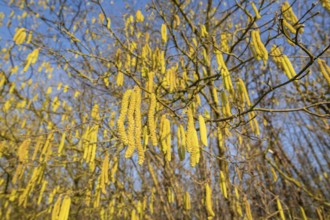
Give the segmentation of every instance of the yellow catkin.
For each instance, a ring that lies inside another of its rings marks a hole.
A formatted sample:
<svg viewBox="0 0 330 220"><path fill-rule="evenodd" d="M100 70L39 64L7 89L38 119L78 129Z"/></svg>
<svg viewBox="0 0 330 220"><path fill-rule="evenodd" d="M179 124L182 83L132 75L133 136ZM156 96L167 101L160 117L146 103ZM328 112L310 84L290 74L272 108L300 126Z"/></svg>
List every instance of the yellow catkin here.
<svg viewBox="0 0 330 220"><path fill-rule="evenodd" d="M205 193L206 191L205 198L205 204L208 215L208 219L212 219L215 215L214 211L213 213L212 202L212 190L207 182L206 184L205 182Z"/></svg>
<svg viewBox="0 0 330 220"><path fill-rule="evenodd" d="M235 191L235 201L234 199L236 210L239 216L242 217L243 215L241 206L240 201L239 191L238 190L236 186L234 187Z"/></svg>
<svg viewBox="0 0 330 220"><path fill-rule="evenodd" d="M276 198L277 206L280 216L281 220L285 220L286 219L285 216L281 203L279 197Z"/></svg>
<svg viewBox="0 0 330 220"><path fill-rule="evenodd" d="M106 194L106 190L105 186L109 183L108 171L109 169L109 155L107 151L106 153L102 164L101 181L101 189L103 194Z"/></svg>
<svg viewBox="0 0 330 220"><path fill-rule="evenodd" d="M27 139L22 142L22 143L19 147L17 153L19 160L20 163L25 163L25 162L28 158L28 149L30 145L31 141L31 139Z"/></svg>
<svg viewBox="0 0 330 220"><path fill-rule="evenodd" d="M207 147L208 145L207 133L207 129L205 123L205 121L202 115L199 115L199 119L200 133L201 141L203 145Z"/></svg>
<svg viewBox="0 0 330 220"><path fill-rule="evenodd" d="M251 4L251 5L256 16L256 19L260 19L261 17L261 15L260 15L258 10L253 1Z"/></svg>
<svg viewBox="0 0 330 220"><path fill-rule="evenodd" d="M124 145L127 145L128 143L127 134L125 128L125 122L126 116L128 109L129 99L131 95L132 91L133 90L127 90L124 94L122 101L120 115L118 119L117 124L118 128L119 136Z"/></svg>
<svg viewBox="0 0 330 220"><path fill-rule="evenodd" d="M280 48L275 45L273 45L271 49L271 55L275 63L278 67L278 68L282 69L288 78L290 79L296 75L296 73L292 65L292 64L286 55L282 54Z"/></svg>
<svg viewBox="0 0 330 220"><path fill-rule="evenodd" d="M251 211L250 205L246 197L244 199L245 206L246 218L249 220L253 220L252 214Z"/></svg>
<svg viewBox="0 0 330 220"><path fill-rule="evenodd" d="M97 143L98 139L98 135L99 125L95 124L97 125L93 125L90 132L90 136L88 138L89 142L90 142L88 146L89 146L88 152L88 156L86 160L89 164L90 169L91 171L94 170L95 166L94 165L96 153Z"/></svg>
<svg viewBox="0 0 330 220"><path fill-rule="evenodd" d="M231 114L231 110L230 103L229 102L225 91L222 91L220 95L221 95L222 105L222 113L227 117L233 115Z"/></svg>
<svg viewBox="0 0 330 220"><path fill-rule="evenodd" d="M141 11L139 9L136 13L136 22L143 22L144 21L144 17Z"/></svg>
<svg viewBox="0 0 330 220"><path fill-rule="evenodd" d="M167 28L165 24L162 24L161 29L161 34L162 42L165 43L167 42Z"/></svg>
<svg viewBox="0 0 330 220"><path fill-rule="evenodd" d="M201 37L207 37L208 35L208 33L206 29L205 25L201 25L201 27L200 31Z"/></svg>
<svg viewBox="0 0 330 220"><path fill-rule="evenodd" d="M59 215L58 219L61 220L67 220L69 216L70 207L71 203L71 198L69 196L65 196L63 199L63 201L61 206Z"/></svg>
<svg viewBox="0 0 330 220"><path fill-rule="evenodd" d="M330 12L330 1L328 0L321 0L322 6L327 10Z"/></svg>
<svg viewBox="0 0 330 220"><path fill-rule="evenodd" d="M118 71L117 78L116 77L116 82L117 86L123 86L124 82L124 75L122 71Z"/></svg>
<svg viewBox="0 0 330 220"><path fill-rule="evenodd" d="M218 106L219 104L219 100L216 87L213 87L212 90L212 96L216 105Z"/></svg>
<svg viewBox="0 0 330 220"><path fill-rule="evenodd" d="M184 127L180 124L178 128L177 129L177 138L178 152L180 160L183 161L185 159L186 143L186 137L184 129Z"/></svg>
<svg viewBox="0 0 330 220"><path fill-rule="evenodd" d="M174 16L174 20L173 25L174 29L175 29L180 26L181 20L180 22L180 17L179 16L175 14Z"/></svg>
<svg viewBox="0 0 330 220"><path fill-rule="evenodd" d="M37 49L33 50L30 54L28 54L26 61L26 63L24 67L23 72L26 72L30 66L31 64L35 64L38 58L39 54L39 49Z"/></svg>
<svg viewBox="0 0 330 220"><path fill-rule="evenodd" d="M304 208L301 206L300 207L301 215L303 220L308 220L308 219L305 212Z"/></svg>
<svg viewBox="0 0 330 220"><path fill-rule="evenodd" d="M221 49L224 53L228 53L230 49L230 47L228 41L228 33L221 33L220 38L221 42L220 43Z"/></svg>
<svg viewBox="0 0 330 220"><path fill-rule="evenodd" d="M139 87L135 87L136 102L135 105L135 141L138 153L138 163L141 164L144 162L144 156L145 158L143 146L141 142L142 127L141 108L141 91Z"/></svg>
<svg viewBox="0 0 330 220"><path fill-rule="evenodd" d="M118 169L118 162L119 164L118 159L117 157L114 157L111 169L110 176L110 180L113 184L115 181L115 176Z"/></svg>
<svg viewBox="0 0 330 220"><path fill-rule="evenodd" d="M220 186L222 193L225 198L228 198L227 192L227 188L225 176L223 172L221 170L220 172Z"/></svg>
<svg viewBox="0 0 330 220"><path fill-rule="evenodd" d="M285 20L283 20L283 24L284 28L287 28L292 34L296 34L296 29L289 23ZM287 35L289 35L288 33Z"/></svg>
<svg viewBox="0 0 330 220"><path fill-rule="evenodd" d="M296 75L296 73L292 65L292 64L286 55L283 56L283 60L285 64L285 65L288 69L288 71L287 75L291 76L290 77L289 79L290 79Z"/></svg>
<svg viewBox="0 0 330 220"><path fill-rule="evenodd" d="M26 32L25 28L21 28L17 30L15 34L13 39L15 43L19 45L20 44L24 43L24 42L26 38Z"/></svg>
<svg viewBox="0 0 330 220"><path fill-rule="evenodd" d="M58 220L58 216L59 216L61 210L62 196L59 196L59 197L56 202L52 211L52 220Z"/></svg>
<svg viewBox="0 0 330 220"><path fill-rule="evenodd" d="M229 71L223 59L222 53L220 51L216 50L215 55L216 53L216 58L218 65L218 69L221 73L221 75L223 79L223 83L226 90L230 92L230 94L233 94L234 92L234 90L232 82Z"/></svg>
<svg viewBox="0 0 330 220"><path fill-rule="evenodd" d="M135 134L135 121L134 116L136 101L136 96L135 92L132 92L130 99L129 106L127 114L128 122L128 137L127 135L128 141L128 147L125 153L125 158L130 158L133 154L136 146L134 134Z"/></svg>
<svg viewBox="0 0 330 220"><path fill-rule="evenodd" d="M60 156L62 153L64 147L66 135L66 132L63 132L61 138L60 143L58 149L58 155Z"/></svg>
<svg viewBox="0 0 330 220"><path fill-rule="evenodd" d="M327 65L325 61L321 59L317 59L319 60L317 61L319 65L320 71L321 73L328 83L330 86L330 67L328 66Z"/></svg>
<svg viewBox="0 0 330 220"><path fill-rule="evenodd" d="M39 206L42 200L42 197L48 183L46 180L44 180L41 187L40 192L37 203Z"/></svg>
<svg viewBox="0 0 330 220"><path fill-rule="evenodd" d="M191 108L188 108L187 112L188 122L186 139L187 143L187 151L190 152L190 163L193 168L199 161L200 153L198 138L197 133L197 132L195 128L193 115L192 110Z"/></svg>
<svg viewBox="0 0 330 220"><path fill-rule="evenodd" d="M288 2L284 2L281 7L282 14L284 18L285 19L290 23L293 25L297 23L298 21L298 20L293 11L292 8Z"/></svg>
<svg viewBox="0 0 330 220"><path fill-rule="evenodd" d="M161 148L165 156L167 161L170 161L171 159L171 138L170 121L166 118L166 114L161 117L160 128L161 144Z"/></svg>
<svg viewBox="0 0 330 220"><path fill-rule="evenodd" d="M156 133L156 128L155 117L156 101L156 96L153 92L150 96L150 103L148 113L148 127L152 144L153 146L157 146L158 143Z"/></svg>
<svg viewBox="0 0 330 220"><path fill-rule="evenodd" d="M184 196L184 209L187 211L191 209L191 200L189 192L186 192Z"/></svg>
<svg viewBox="0 0 330 220"><path fill-rule="evenodd" d="M248 107L252 105L251 104L249 96L247 92L247 89L246 89L244 81L240 78L238 78L237 82L238 94L242 107L244 107L246 102Z"/></svg>
<svg viewBox="0 0 330 220"><path fill-rule="evenodd" d="M171 161L171 131L170 122L167 118L165 121L165 126L166 142L167 149L166 152L166 159L168 162Z"/></svg>
<svg viewBox="0 0 330 220"><path fill-rule="evenodd" d="M252 37L251 44L251 48L252 52L256 57L257 61L258 60L262 59L264 62L264 64L266 64L268 59L268 52L261 40L260 38L260 34L259 30L255 30L251 31L251 39Z"/></svg>

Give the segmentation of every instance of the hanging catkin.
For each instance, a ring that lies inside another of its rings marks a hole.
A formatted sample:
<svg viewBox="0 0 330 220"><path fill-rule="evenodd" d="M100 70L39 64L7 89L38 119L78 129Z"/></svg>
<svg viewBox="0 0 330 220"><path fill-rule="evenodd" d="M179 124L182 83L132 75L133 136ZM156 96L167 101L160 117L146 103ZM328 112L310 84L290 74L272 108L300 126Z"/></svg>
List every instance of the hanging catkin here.
<svg viewBox="0 0 330 220"><path fill-rule="evenodd" d="M324 60L320 59L318 59L318 63L320 68L320 71L321 73L328 83L330 86L330 68L326 63Z"/></svg>
<svg viewBox="0 0 330 220"><path fill-rule="evenodd" d="M279 197L276 197L276 199L279 215L280 213L281 220L285 220L286 219L285 216L281 203Z"/></svg>
<svg viewBox="0 0 330 220"><path fill-rule="evenodd" d="M188 108L187 112L188 120L187 133L186 137L187 143L187 149L189 153L190 151L190 163L193 168L198 162L199 162L200 152L198 139L197 132L195 128L193 115L192 110L191 108Z"/></svg>
<svg viewBox="0 0 330 220"><path fill-rule="evenodd" d="M178 152L180 160L183 161L185 159L186 143L186 137L184 129L184 127L180 124L177 129L177 138Z"/></svg>
<svg viewBox="0 0 330 220"><path fill-rule="evenodd" d="M129 99L131 95L132 91L133 90L127 90L124 94L122 101L120 116L119 116L117 124L118 128L119 136L122 142L126 145L128 144L127 134L125 128L125 122L126 116L128 109Z"/></svg>
<svg viewBox="0 0 330 220"><path fill-rule="evenodd" d="M21 28L17 30L15 34L13 39L15 43L19 45L20 44L24 43L24 42L26 38L26 32L25 28Z"/></svg>
<svg viewBox="0 0 330 220"><path fill-rule="evenodd" d="M128 122L128 133L129 135L127 136L128 142L128 147L125 153L125 158L130 158L133 154L136 146L134 134L135 134L135 123L134 116L136 101L136 93L134 92L132 92L130 99L129 106L127 114Z"/></svg>
<svg viewBox="0 0 330 220"><path fill-rule="evenodd" d="M144 162L144 151L143 146L141 142L142 127L141 110L141 91L139 87L135 87L136 102L135 105L135 141L138 153L138 163L141 164Z"/></svg>
<svg viewBox="0 0 330 220"><path fill-rule="evenodd" d="M165 24L162 24L161 28L161 32L162 42L165 43L167 42L167 28Z"/></svg>
<svg viewBox="0 0 330 220"><path fill-rule="evenodd" d="M154 117L156 106L156 96L153 92L150 96L150 102L148 114L148 127L150 135L150 136L152 143L153 146L157 146L156 126L155 121L155 117Z"/></svg>
<svg viewBox="0 0 330 220"><path fill-rule="evenodd" d="M191 200L189 192L186 192L184 196L184 209L187 211L191 209Z"/></svg>
<svg viewBox="0 0 330 220"><path fill-rule="evenodd" d="M201 141L203 145L207 147L208 145L207 133L207 129L205 123L205 121L202 115L199 115L199 119L200 133Z"/></svg>
<svg viewBox="0 0 330 220"><path fill-rule="evenodd" d="M106 186L109 182L109 178L108 174L109 170L109 155L107 151L104 158L104 159L102 163L101 181L101 185L102 193L105 194L106 194L106 190L105 188Z"/></svg>
<svg viewBox="0 0 330 220"><path fill-rule="evenodd" d="M207 182L206 184L205 182L205 193L206 191L205 198L205 204L208 215L208 218L209 220L212 219L215 215L214 211L213 213L212 202L212 190Z"/></svg>

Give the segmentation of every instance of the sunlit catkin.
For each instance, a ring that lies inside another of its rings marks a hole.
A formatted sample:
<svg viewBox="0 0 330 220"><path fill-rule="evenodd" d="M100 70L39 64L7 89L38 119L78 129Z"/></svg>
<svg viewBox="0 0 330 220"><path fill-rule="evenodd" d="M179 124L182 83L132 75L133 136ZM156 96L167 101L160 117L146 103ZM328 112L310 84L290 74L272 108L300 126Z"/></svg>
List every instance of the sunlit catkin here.
<svg viewBox="0 0 330 220"><path fill-rule="evenodd" d="M327 10L330 12L330 1L328 0L321 0L322 6Z"/></svg>
<svg viewBox="0 0 330 220"><path fill-rule="evenodd" d="M58 220L59 215L61 210L62 196L59 196L53 208L52 213L52 220Z"/></svg>
<svg viewBox="0 0 330 220"><path fill-rule="evenodd" d="M317 60L319 61L317 61L319 65L320 71L321 73L328 83L330 86L330 68L326 63L324 60L320 59Z"/></svg>
<svg viewBox="0 0 330 220"><path fill-rule="evenodd" d="M191 200L189 192L186 192L184 196L184 209L187 211L191 209Z"/></svg>
<svg viewBox="0 0 330 220"><path fill-rule="evenodd" d="M171 131L170 122L167 118L165 121L165 128L166 144L167 148L166 153L166 159L168 162L171 161Z"/></svg>
<svg viewBox="0 0 330 220"><path fill-rule="evenodd" d="M60 156L62 153L64 146L66 136L66 132L63 132L61 138L60 143L58 149L58 155Z"/></svg>
<svg viewBox="0 0 330 220"><path fill-rule="evenodd" d="M200 153L198 138L197 132L195 128L195 126L192 109L190 108L188 108L187 112L188 122L186 139L187 143L187 151L190 152L190 163L193 168L199 161Z"/></svg>
<svg viewBox="0 0 330 220"><path fill-rule="evenodd" d="M207 133L207 129L205 123L205 121L202 115L199 115L199 119L200 133L201 141L203 145L207 147L208 145Z"/></svg>
<svg viewBox="0 0 330 220"><path fill-rule="evenodd" d="M128 130L127 130L129 135L127 136L128 142L128 147L125 153L125 158L130 158L133 154L136 146L134 134L135 134L135 122L134 115L136 104L136 96L135 92L132 92L130 99L129 106L127 114L128 122Z"/></svg>
<svg viewBox="0 0 330 220"><path fill-rule="evenodd" d="M233 94L234 92L234 90L232 82L229 71L225 63L221 52L217 50L216 49L215 56L216 54L216 58L218 65L218 69L221 73L222 78L223 82L223 84L226 90L230 92L230 94Z"/></svg>
<svg viewBox="0 0 330 220"><path fill-rule="evenodd" d="M44 180L41 187L40 192L38 199L37 205L38 204L39 206L42 200L43 194L46 188L48 182L45 180Z"/></svg>
<svg viewBox="0 0 330 220"><path fill-rule="evenodd" d="M251 4L251 5L255 14L257 20L261 18L261 15L260 15L258 10L253 1Z"/></svg>
<svg viewBox="0 0 330 220"><path fill-rule="evenodd" d="M17 30L15 34L13 39L15 43L19 45L20 44L24 43L24 42L26 38L26 34L27 36L25 28L21 28Z"/></svg>
<svg viewBox="0 0 330 220"><path fill-rule="evenodd" d="M186 143L186 137L184 129L184 127L180 124L177 129L177 138L178 152L180 160L183 161L185 159Z"/></svg>
<svg viewBox="0 0 330 220"><path fill-rule="evenodd" d="M298 20L294 13L290 4L291 3L285 2L284 2L281 7L281 11L284 18L285 19L290 23L293 25L297 24Z"/></svg>
<svg viewBox="0 0 330 220"><path fill-rule="evenodd" d="M227 117L232 115L231 113L231 109L230 104L225 91L222 91L220 95L221 95L222 107L222 113Z"/></svg>
<svg viewBox="0 0 330 220"><path fill-rule="evenodd" d="M281 220L285 220L286 219L285 216L281 203L279 197L276 198L276 199L278 211L280 216Z"/></svg>
<svg viewBox="0 0 330 220"><path fill-rule="evenodd" d="M139 9L136 13L136 22L143 22L144 21L144 17L141 11Z"/></svg>
<svg viewBox="0 0 330 220"><path fill-rule="evenodd" d="M252 214L251 211L250 205L246 197L244 197L245 209L246 214L246 218L249 220L253 220Z"/></svg>
<svg viewBox="0 0 330 220"><path fill-rule="evenodd" d="M165 43L167 42L167 28L165 24L162 24L161 29L161 34L162 42Z"/></svg>
<svg viewBox="0 0 330 220"><path fill-rule="evenodd" d="M106 152L104 159L102 163L101 176L101 185L102 193L105 194L106 194L106 190L105 187L109 182L109 178L108 174L109 170L109 154Z"/></svg>
<svg viewBox="0 0 330 220"><path fill-rule="evenodd" d="M228 198L227 191L226 179L224 174L223 171L220 171L220 186L222 193L225 198Z"/></svg>
<svg viewBox="0 0 330 220"><path fill-rule="evenodd" d="M214 211L213 213L212 202L212 190L207 182L206 184L205 182L205 193L206 191L205 198L205 204L208 215L208 218L209 220L212 219L215 215Z"/></svg>
<svg viewBox="0 0 330 220"><path fill-rule="evenodd" d="M268 52L261 40L260 38L260 34L259 30L254 30L252 31L251 32L251 42L250 47L253 54L257 60L263 59L265 65L268 59Z"/></svg>
<svg viewBox="0 0 330 220"><path fill-rule="evenodd" d="M132 91L133 90L127 90L124 94L122 101L120 115L118 119L117 124L118 128L119 136L122 142L126 145L128 144L127 134L125 128L125 122L126 116L128 109L129 99L131 95Z"/></svg>
<svg viewBox="0 0 330 220"><path fill-rule="evenodd" d="M156 96L153 92L150 96L150 103L148 113L148 127L152 144L153 146L157 146L157 142L156 129L155 115L156 103Z"/></svg>
<svg viewBox="0 0 330 220"><path fill-rule="evenodd" d="M138 163L141 164L144 162L144 151L143 146L141 142L142 127L141 108L141 91L139 87L135 87L136 102L135 105L135 141L138 153Z"/></svg>
<svg viewBox="0 0 330 220"><path fill-rule="evenodd" d="M70 207L71 203L71 198L69 196L65 196L64 198L61 206L59 215L58 220L67 220L69 216Z"/></svg>

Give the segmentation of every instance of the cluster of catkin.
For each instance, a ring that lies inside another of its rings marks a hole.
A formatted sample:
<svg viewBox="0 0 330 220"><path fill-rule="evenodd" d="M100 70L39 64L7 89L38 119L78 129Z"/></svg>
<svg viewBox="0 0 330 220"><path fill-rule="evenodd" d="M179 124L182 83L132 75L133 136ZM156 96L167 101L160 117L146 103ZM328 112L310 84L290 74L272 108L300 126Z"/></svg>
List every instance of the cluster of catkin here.
<svg viewBox="0 0 330 220"><path fill-rule="evenodd" d="M247 107L251 107L251 102L245 85L243 80L239 78L238 77L237 83L238 97L243 108L245 108L244 107L246 103ZM252 111L251 110L248 114L250 126L255 135L259 136L260 134L259 126L256 117L255 113Z"/></svg>
<svg viewBox="0 0 330 220"><path fill-rule="evenodd" d="M326 63L324 60L320 59L318 59L318 63L320 68L320 71L330 86L330 68Z"/></svg>
<svg viewBox="0 0 330 220"><path fill-rule="evenodd" d="M277 66L285 72L286 76L290 79L296 75L296 73L290 61L287 56L282 53L280 49L277 45L273 45L271 49L271 54L272 58Z"/></svg>
<svg viewBox="0 0 330 220"><path fill-rule="evenodd" d="M137 148L138 154L138 163L141 164L144 162L144 151L143 146L141 142L142 126L141 112L141 92L140 88L136 86L133 90L127 90L124 94L122 102L121 111L117 123L119 134L119 136L124 145L128 145L127 149L125 153L125 157L128 158L132 157L135 149ZM127 116L128 125L127 128L127 133L125 127L125 122Z"/></svg>
<svg viewBox="0 0 330 220"><path fill-rule="evenodd" d="M288 2L284 2L282 5L281 10L283 17L284 18L282 22L284 34L288 37L290 37L290 33L294 35L296 35L298 30L299 33L303 33L304 29L303 30L302 25L298 24L298 20L292 9L292 8ZM287 39L288 43L293 46L295 45L291 39Z"/></svg>
<svg viewBox="0 0 330 220"><path fill-rule="evenodd" d="M229 71L224 61L222 54L219 50L216 50L215 52L216 58L218 65L218 70L220 71L223 81L224 87L230 94L234 94L234 89L230 75Z"/></svg>
<svg viewBox="0 0 330 220"><path fill-rule="evenodd" d="M54 206L52 213L52 220L67 220L69 216L70 207L71 203L71 198L67 195L63 196L62 194L57 200Z"/></svg>
<svg viewBox="0 0 330 220"><path fill-rule="evenodd" d="M39 49L37 49L33 50L30 54L28 54L26 61L26 63L24 67L23 72L26 72L30 66L31 64L35 64L38 58L39 54Z"/></svg>
<svg viewBox="0 0 330 220"><path fill-rule="evenodd" d="M281 7L281 11L284 19L283 18L283 22L284 28L288 29L291 33L296 34L296 30L297 32L299 29L299 33L301 33L304 31L302 27L301 29L301 25L298 24L298 20L294 12L293 11L291 6L290 3L286 2L284 2ZM285 29L284 31L286 31Z"/></svg>
<svg viewBox="0 0 330 220"><path fill-rule="evenodd" d="M251 33L251 41L250 46L252 53L255 58L255 59L260 60L262 59L264 62L264 64L266 64L268 59L268 52L266 48L262 42L260 38L260 34L259 30L252 30Z"/></svg>

